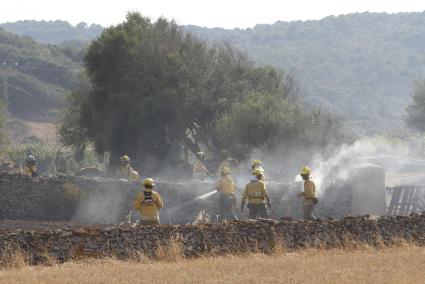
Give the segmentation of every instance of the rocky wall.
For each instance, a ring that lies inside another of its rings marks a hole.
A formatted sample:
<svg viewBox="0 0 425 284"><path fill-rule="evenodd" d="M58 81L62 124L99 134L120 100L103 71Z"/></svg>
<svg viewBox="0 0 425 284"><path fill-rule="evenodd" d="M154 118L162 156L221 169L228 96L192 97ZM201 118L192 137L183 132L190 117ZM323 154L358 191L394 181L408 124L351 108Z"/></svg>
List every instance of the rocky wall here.
<svg viewBox="0 0 425 284"><path fill-rule="evenodd" d="M43 177L35 179L19 174L0 173L0 219L14 219L48 221L74 221L82 223L96 223L111 224L125 221L128 214L131 210L132 200L141 189L138 183L112 179L98 178L90 178L71 176ZM201 210L205 210L213 222L218 214L218 193L203 199L199 197L213 190L213 183L189 182L188 183L156 181L156 189L163 197L165 206L160 215L162 224L181 224L192 223ZM296 197L296 193L301 190L301 184L291 186L270 182L268 186L272 201L271 217L277 219L283 216L299 217L301 213L301 200ZM236 191L237 203L236 208L239 208L242 186ZM238 213L239 217L247 218L247 211Z"/></svg>
<svg viewBox="0 0 425 284"><path fill-rule="evenodd" d="M130 225L89 227L36 231L22 230L0 231L0 252L7 250L19 248L29 257L32 263L39 263L53 258L62 261L83 257L113 257L126 258L140 252L149 257L155 257L161 247L166 249L171 244L177 244L186 257L193 256L232 253L240 253L250 251L271 252L278 246L282 246L289 250L307 247L338 248L353 244L365 244L377 247L399 242L402 240L420 245L425 245L425 215L413 215L409 216L388 216L375 219L367 217L347 217L340 220L294 221L289 219L280 221L264 220L236 221L228 223L196 225L128 226Z"/></svg>

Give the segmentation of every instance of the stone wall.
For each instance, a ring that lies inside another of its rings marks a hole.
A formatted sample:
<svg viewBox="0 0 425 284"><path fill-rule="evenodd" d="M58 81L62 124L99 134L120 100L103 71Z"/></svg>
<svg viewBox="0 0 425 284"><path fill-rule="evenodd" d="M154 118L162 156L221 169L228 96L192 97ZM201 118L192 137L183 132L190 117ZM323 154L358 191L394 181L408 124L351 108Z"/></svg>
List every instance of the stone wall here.
<svg viewBox="0 0 425 284"><path fill-rule="evenodd" d="M141 189L139 183L103 178L90 178L71 176L41 177L35 180L24 175L0 173L0 219L15 219L49 221L73 221L81 223L95 223L112 224L125 221L128 214L131 210L132 200ZM156 189L163 197L165 206L160 215L162 224L183 224L192 223L201 210L205 211L213 221L217 218L218 210L218 193L203 199L197 198L213 190L213 184L205 182L176 182L156 181ZM296 182L290 185L270 181L267 185L272 202L271 215L272 220L288 216L296 219L301 218L302 208L302 200L297 197L297 193L302 190L302 182ZM318 205L315 211L315 216L340 218L351 213L352 201L352 187L347 184L335 184L323 191ZM236 193L238 210L243 184L240 184ZM247 218L247 210L243 212L236 212L241 219ZM385 191L382 202L385 204ZM363 199L359 199L359 203L364 203ZM369 191L365 190L366 199ZM361 212L358 214L365 214L369 212Z"/></svg>
<svg viewBox="0 0 425 284"><path fill-rule="evenodd" d="M41 177L36 180L23 175L17 174L0 173L0 219L14 219L48 221L74 221L82 223L98 223L111 224L125 221L126 217L131 210L132 200L141 189L139 183L103 178L90 178L71 176ZM163 197L165 206L161 213L161 224L181 224L192 223L201 210L205 210L213 221L218 213L218 194L200 200L198 197L213 190L213 184L196 182L183 183L179 182L164 182L158 181L155 188ZM301 213L301 200L296 197L296 193L301 190L300 184L291 186L271 182L268 186L273 205L271 210L272 218L277 219L283 216L299 217ZM247 211L237 214L242 218L247 218ZM236 194L239 208L241 189Z"/></svg>
<svg viewBox="0 0 425 284"><path fill-rule="evenodd" d="M161 247L166 249L172 243L177 244L186 257L193 256L232 253L238 253L250 251L271 252L278 246L282 245L289 250L307 247L338 248L355 244L365 244L376 247L393 244L402 240L420 245L425 245L425 215L382 217L375 219L367 217L347 217L340 220L294 221L288 220L274 221L270 220L244 221L216 224L190 225L133 226L125 225L108 227L104 226L36 231L21 230L7 231L0 231L0 252L7 250L19 248L29 257L32 263L38 263L52 258L63 261L81 257L111 257L128 258L136 252L140 252L149 257L155 257Z"/></svg>

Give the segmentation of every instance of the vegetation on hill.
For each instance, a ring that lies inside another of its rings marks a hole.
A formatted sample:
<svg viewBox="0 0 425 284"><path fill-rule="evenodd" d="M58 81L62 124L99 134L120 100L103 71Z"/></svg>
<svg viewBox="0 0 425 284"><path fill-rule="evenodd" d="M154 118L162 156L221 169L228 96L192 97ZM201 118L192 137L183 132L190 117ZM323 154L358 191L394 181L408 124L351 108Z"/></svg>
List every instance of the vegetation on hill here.
<svg viewBox="0 0 425 284"><path fill-rule="evenodd" d="M193 32L196 36L213 41L223 41L244 51L257 63L268 64L287 70L300 82L303 97L314 106L322 106L358 122L362 127L371 129L376 128L392 129L402 125L402 118L413 88L413 82L417 76L422 76L425 64L425 13L376 14L372 12L335 17L331 16L318 21L277 22L271 25L258 25L251 29L242 30L238 29L228 30L219 28L211 29L192 26L186 27L186 31Z"/></svg>
<svg viewBox="0 0 425 284"><path fill-rule="evenodd" d="M68 42L70 42L77 46L83 47L88 42L97 37L104 29L102 26L95 24L90 25L90 26L83 22L79 23L75 27L66 21L45 21L25 20L23 21L11 22L0 24L0 27L15 34L22 36L28 36L41 43L59 45Z"/></svg>
<svg viewBox="0 0 425 284"><path fill-rule="evenodd" d="M60 132L66 144L79 147L88 142L94 142L98 153L110 152L112 160L126 152L137 161L144 161L146 166L156 170L165 161L177 164L183 156L183 152L188 150L194 153L202 149L214 153L225 147L240 157L247 155L252 148L271 147L277 144L308 143L317 142L312 132L320 133L327 139L326 144L330 143L339 124L332 118L319 112L312 114L303 110L297 100L298 89L293 79L270 67L256 67L243 53L226 45L211 45L184 32L174 23L161 18L154 23L137 13L128 14L127 21L117 26L108 28L90 46L84 60L90 83L71 96L64 117Z"/></svg>
<svg viewBox="0 0 425 284"><path fill-rule="evenodd" d="M11 114L16 117L34 120L40 118L44 119L53 117L51 111L59 106L64 100L66 93L70 91L74 86L76 77L80 71L80 66L78 62L66 55L60 48L53 46L40 44L27 37L21 37L10 33L0 28L0 90L2 98L7 100L9 109Z"/></svg>
<svg viewBox="0 0 425 284"><path fill-rule="evenodd" d="M349 118L350 123L347 127L354 130L367 129L371 131L397 128L403 125L402 116L409 101L409 97L414 86L413 81L418 77L422 76L425 64L425 13L378 14L374 13L362 13L335 17L331 16L318 21L277 22L270 25L258 25L251 29L237 29L229 30L218 28L211 29L188 25L184 30L211 42L224 42L247 53L250 58L258 64L270 65L285 70L294 76L302 91L300 95L313 107L320 107ZM89 41L96 38L102 32L102 27L97 25L88 26L83 23L74 27L68 23L60 21L48 22L24 21L3 24L4 27L19 34L24 34L42 42L61 44L60 48L66 49L65 53L76 61L80 61L83 53L80 48L85 45L80 41Z"/></svg>

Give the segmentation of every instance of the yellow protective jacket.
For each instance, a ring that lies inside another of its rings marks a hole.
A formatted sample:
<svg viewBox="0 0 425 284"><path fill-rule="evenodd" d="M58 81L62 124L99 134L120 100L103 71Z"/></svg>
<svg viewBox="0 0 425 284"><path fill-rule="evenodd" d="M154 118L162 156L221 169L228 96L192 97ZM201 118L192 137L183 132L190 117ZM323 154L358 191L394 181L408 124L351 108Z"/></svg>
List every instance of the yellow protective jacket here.
<svg viewBox="0 0 425 284"><path fill-rule="evenodd" d="M315 196L315 186L314 182L309 179L306 179L304 183L304 190L300 195L304 197L304 205L309 205L313 204L313 200Z"/></svg>
<svg viewBox="0 0 425 284"><path fill-rule="evenodd" d="M244 205L247 199L248 199L248 204L258 204L265 203L266 200L269 201L269 196L264 182L260 180L251 180L246 186L242 196L241 203L242 207Z"/></svg>
<svg viewBox="0 0 425 284"><path fill-rule="evenodd" d="M145 189L137 195L133 203L133 208L140 212L141 220L154 221L159 221L159 211L163 206L163 201L161 197L157 192L150 189Z"/></svg>
<svg viewBox="0 0 425 284"><path fill-rule="evenodd" d="M34 166L26 166L23 168L23 172L24 174L29 176L32 177L37 177L38 173L37 172L35 164Z"/></svg>
<svg viewBox="0 0 425 284"><path fill-rule="evenodd" d="M209 173L208 169L206 167L202 161L198 160L194 163L193 170L193 178L202 179L204 179Z"/></svg>
<svg viewBox="0 0 425 284"><path fill-rule="evenodd" d="M139 173L133 169L130 165L126 165L124 166L120 166L117 171L116 176L116 178L121 179L126 179L130 181L135 181L139 179Z"/></svg>
<svg viewBox="0 0 425 284"><path fill-rule="evenodd" d="M261 181L265 182L265 173L264 169L260 166L255 166L254 168L253 166L253 171L256 169L258 169L262 172L262 176Z"/></svg>
<svg viewBox="0 0 425 284"><path fill-rule="evenodd" d="M215 185L215 189L217 189L217 191L221 192L227 195L232 195L234 194L235 188L233 180L231 176L229 175L225 175L218 180Z"/></svg>

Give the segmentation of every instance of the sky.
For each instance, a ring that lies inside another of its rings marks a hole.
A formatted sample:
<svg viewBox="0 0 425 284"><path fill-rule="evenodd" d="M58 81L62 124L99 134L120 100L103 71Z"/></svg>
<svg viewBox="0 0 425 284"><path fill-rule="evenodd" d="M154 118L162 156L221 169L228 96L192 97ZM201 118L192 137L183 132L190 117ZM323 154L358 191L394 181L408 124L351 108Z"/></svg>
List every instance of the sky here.
<svg viewBox="0 0 425 284"><path fill-rule="evenodd" d="M106 27L124 21L126 13L130 11L136 11L155 19L161 16L176 20L178 24L185 25L190 24L208 27L241 28L253 27L257 24L269 24L279 21L310 20L323 18L330 15L338 15L365 11L394 13L401 12L423 12L425 8L425 0L278 0L183 0L65 0L2 0L0 12L0 23L22 20L65 20L74 25L80 22L85 22L89 24L96 23Z"/></svg>

